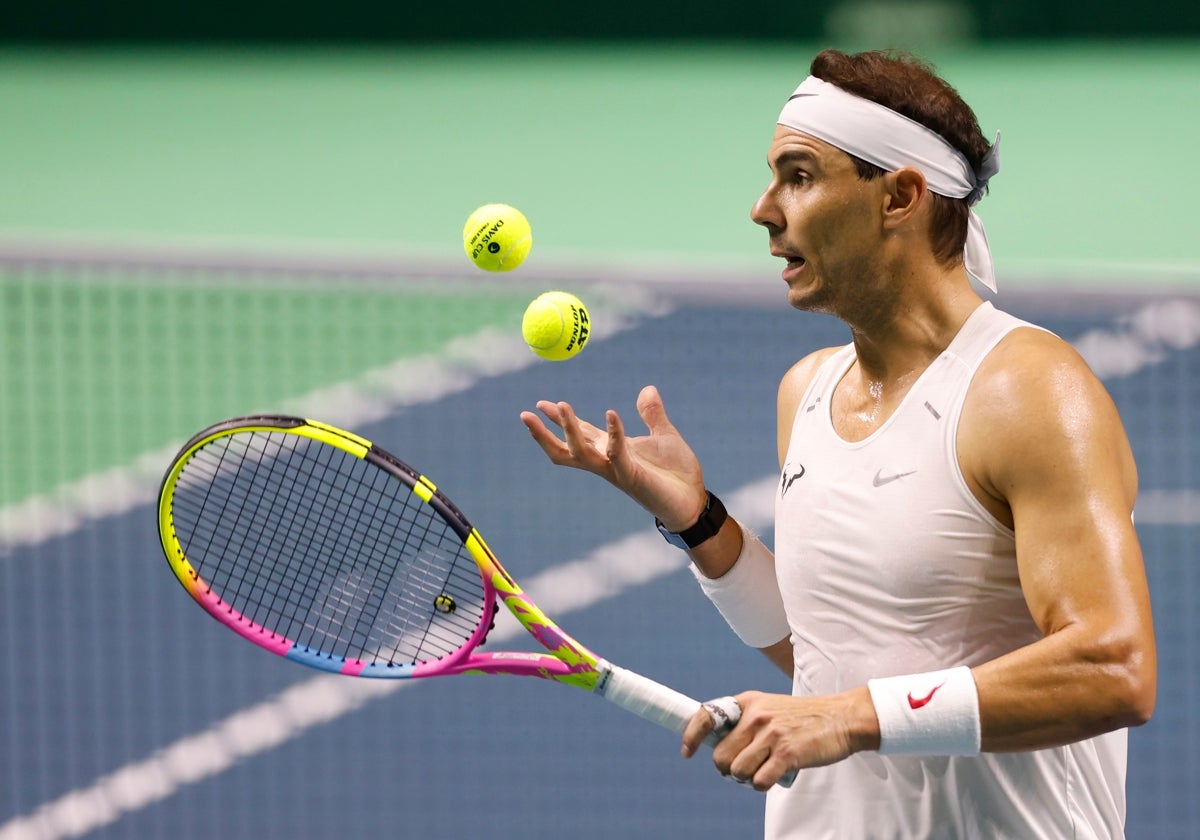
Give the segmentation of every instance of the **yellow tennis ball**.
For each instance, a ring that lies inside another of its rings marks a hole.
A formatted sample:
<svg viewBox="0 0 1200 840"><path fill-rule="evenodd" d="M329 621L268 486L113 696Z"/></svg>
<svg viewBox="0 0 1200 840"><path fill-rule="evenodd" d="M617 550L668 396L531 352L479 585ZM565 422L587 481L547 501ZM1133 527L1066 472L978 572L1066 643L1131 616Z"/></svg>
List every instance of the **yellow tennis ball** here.
<svg viewBox="0 0 1200 840"><path fill-rule="evenodd" d="M543 358L553 361L562 361L577 355L586 345L590 337L591 325L589 312L581 300L573 294L561 291L550 291L539 296L528 305L522 320L522 335L532 351Z"/></svg>
<svg viewBox="0 0 1200 840"><path fill-rule="evenodd" d="M468 217L463 230L464 251L479 268L494 272L509 271L519 266L529 254L532 246L532 233L530 223L518 209L505 204L487 204L478 208Z"/></svg>

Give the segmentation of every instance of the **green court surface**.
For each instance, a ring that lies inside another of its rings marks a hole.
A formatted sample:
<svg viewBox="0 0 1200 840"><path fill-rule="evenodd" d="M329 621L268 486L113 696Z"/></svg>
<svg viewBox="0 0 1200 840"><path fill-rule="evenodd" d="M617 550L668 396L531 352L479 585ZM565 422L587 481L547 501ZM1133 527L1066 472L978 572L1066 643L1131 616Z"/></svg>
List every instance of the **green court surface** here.
<svg viewBox="0 0 1200 840"><path fill-rule="evenodd" d="M765 152L779 108L806 72L816 45L495 46L342 50L140 51L0 52L0 112L6 116L0 158L0 233L248 241L454 255L461 223L476 205L498 199L525 209L538 234L534 257L602 260L615 254L696 263L766 264L764 236L748 219L749 207L766 180ZM1046 275L1049 268L1130 282L1132 265L1193 276L1200 270L1192 198L1200 189L1200 172L1185 159L1200 138L1200 42L1120 44L1072 43L961 47L925 53L973 105L988 136L1003 131L1003 167L981 209L1002 276Z"/></svg>

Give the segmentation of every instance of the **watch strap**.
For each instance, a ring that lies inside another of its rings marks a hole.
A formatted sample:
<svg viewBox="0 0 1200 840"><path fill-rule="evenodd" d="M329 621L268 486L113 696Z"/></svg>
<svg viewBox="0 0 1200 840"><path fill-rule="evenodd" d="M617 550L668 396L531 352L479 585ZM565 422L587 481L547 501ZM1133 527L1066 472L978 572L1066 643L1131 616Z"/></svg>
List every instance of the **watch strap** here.
<svg viewBox="0 0 1200 840"><path fill-rule="evenodd" d="M706 507L695 524L681 532L669 532L658 518L654 519L656 526L667 542L683 550L694 549L718 533L728 517L727 511L721 500L708 490Z"/></svg>

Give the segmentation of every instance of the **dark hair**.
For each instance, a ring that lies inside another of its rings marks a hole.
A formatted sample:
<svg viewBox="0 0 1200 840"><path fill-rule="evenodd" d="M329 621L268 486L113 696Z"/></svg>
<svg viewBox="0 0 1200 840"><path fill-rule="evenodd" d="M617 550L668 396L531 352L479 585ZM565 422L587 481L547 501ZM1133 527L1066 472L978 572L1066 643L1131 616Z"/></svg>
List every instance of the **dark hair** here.
<svg viewBox="0 0 1200 840"><path fill-rule="evenodd" d="M990 147L980 128L975 114L952 86L938 75L932 66L911 54L898 51L870 51L853 54L827 49L817 54L811 65L810 74L853 94L874 101L931 129L962 153L977 173ZM932 194L933 204L931 243L935 257L943 263L961 260L967 233L969 206L966 200ZM853 158L860 177L869 180L884 174L884 170L859 158Z"/></svg>

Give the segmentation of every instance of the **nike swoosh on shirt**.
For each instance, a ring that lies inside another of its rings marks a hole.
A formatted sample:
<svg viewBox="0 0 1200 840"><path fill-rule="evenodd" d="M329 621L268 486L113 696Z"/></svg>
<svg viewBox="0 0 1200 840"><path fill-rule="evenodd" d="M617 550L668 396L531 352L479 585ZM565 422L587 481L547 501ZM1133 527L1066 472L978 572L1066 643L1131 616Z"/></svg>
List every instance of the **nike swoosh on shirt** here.
<svg viewBox="0 0 1200 840"><path fill-rule="evenodd" d="M872 483L874 487L880 487L895 481L901 478L914 474L918 470L912 470L887 476L882 475L882 468L876 474Z"/></svg>
<svg viewBox="0 0 1200 840"><path fill-rule="evenodd" d="M934 695L945 683L943 682L930 690L928 694L921 698L914 698L911 692L908 693L907 698L910 707L914 710L920 709L931 701Z"/></svg>

